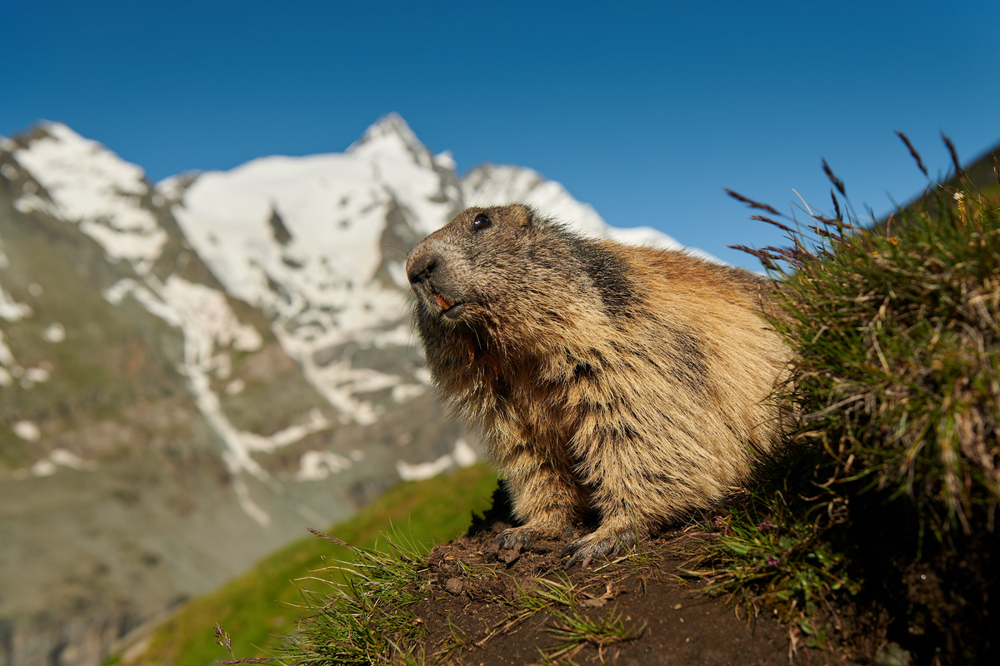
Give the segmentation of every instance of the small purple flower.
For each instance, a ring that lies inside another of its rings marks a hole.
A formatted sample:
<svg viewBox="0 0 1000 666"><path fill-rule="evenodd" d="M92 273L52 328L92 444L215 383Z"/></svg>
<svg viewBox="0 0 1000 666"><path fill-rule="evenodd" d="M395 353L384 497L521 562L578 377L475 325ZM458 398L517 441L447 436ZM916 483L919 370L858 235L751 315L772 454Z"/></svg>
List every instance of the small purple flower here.
<svg viewBox="0 0 1000 666"><path fill-rule="evenodd" d="M777 566L781 563L781 559L775 556L769 555L766 561L767 565L772 567Z"/></svg>
<svg viewBox="0 0 1000 666"><path fill-rule="evenodd" d="M767 532L777 528L777 525L770 520L770 518L765 518L757 527L758 531L763 532Z"/></svg>

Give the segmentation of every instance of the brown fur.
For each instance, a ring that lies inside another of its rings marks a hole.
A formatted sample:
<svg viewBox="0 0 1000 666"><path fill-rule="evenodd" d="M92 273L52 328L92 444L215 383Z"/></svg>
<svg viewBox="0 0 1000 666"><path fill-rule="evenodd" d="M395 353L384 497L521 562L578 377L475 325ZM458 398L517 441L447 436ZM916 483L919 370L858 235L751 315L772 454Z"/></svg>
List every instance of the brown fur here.
<svg viewBox="0 0 1000 666"><path fill-rule="evenodd" d="M483 431L490 456L508 480L516 514L525 524L500 535L505 548L570 533L577 518L595 509L600 515L600 528L569 546L574 561L612 552L693 509L708 507L748 478L753 460L774 451L781 438L780 413L769 397L790 358L790 351L760 316L768 295L768 282L745 271L718 266L684 254L582 238L522 205L468 209L416 247L407 259L407 273L417 297L415 312L429 367L449 409Z"/></svg>

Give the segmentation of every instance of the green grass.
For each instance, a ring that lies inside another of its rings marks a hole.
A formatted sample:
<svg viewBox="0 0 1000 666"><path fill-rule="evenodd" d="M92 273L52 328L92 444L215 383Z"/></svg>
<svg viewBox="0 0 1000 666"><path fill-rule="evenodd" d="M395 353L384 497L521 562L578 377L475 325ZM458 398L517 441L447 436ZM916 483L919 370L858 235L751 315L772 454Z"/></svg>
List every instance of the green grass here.
<svg viewBox="0 0 1000 666"><path fill-rule="evenodd" d="M426 643L423 621L411 609L434 593L426 573L426 550L412 543L393 543L389 553L351 547L349 558L334 562L319 573L316 580L324 583L321 591L308 595L303 606L304 618L286 640L270 653L274 663L286 666L308 664L316 666L359 665L378 663L411 664L452 663L456 652L471 646L467 622L456 622L448 615L451 638L434 645ZM596 597L579 589L564 571L534 578L524 587L514 582L517 592L512 599L494 595L492 602L506 607L507 614L486 629L486 635L475 643L481 648L492 638L513 632L527 620L543 612L549 617L544 630L557 641L538 649L539 664L566 663L587 646L594 647L601 662L606 647L640 638L646 626L627 623L613 607L599 613L582 607L600 607L609 596ZM462 567L468 581L506 574L490 568ZM230 637L217 628L218 643L229 648ZM252 663L257 660L235 659L228 663Z"/></svg>
<svg viewBox="0 0 1000 666"><path fill-rule="evenodd" d="M844 185L825 164L835 212L827 216L807 206L802 221L739 195L734 196L764 214L752 217L785 229L791 246L748 251L760 258L776 282L780 311L771 322L796 352L792 379L781 396L795 406L798 422L789 458L751 494L703 528L706 537L692 548L694 574L710 579L713 588L782 609L786 620L796 621L811 644L822 645L825 629L814 621L821 602L844 601L866 590L869 602L889 607L902 621L928 625L918 640L903 634L895 639L922 650L947 643L955 653L973 657L984 646L986 590L993 580L991 559L997 551L996 511L1000 494L1000 204L997 187L982 193L964 176L947 185L930 183L926 195L895 213L889 221L866 229L846 198ZM918 564L933 571L940 585L915 601L912 577ZM902 135L924 174L919 156Z"/></svg>
<svg viewBox="0 0 1000 666"><path fill-rule="evenodd" d="M788 476L771 479L709 523L703 525L704 532L678 547L693 559L682 571L685 575L706 580L708 594L723 593L751 608L767 607L778 612L784 622L808 624L824 602L836 597L854 597L861 589L865 581L860 573L849 568L851 562L838 540L837 530L842 529L846 516L844 503L831 492L820 491L807 499L796 492L803 490L796 480L811 478L810 470L799 464ZM819 639L812 636L805 641L809 647L821 647Z"/></svg>
<svg viewBox="0 0 1000 666"><path fill-rule="evenodd" d="M529 590L519 590L519 595L513 605L516 610L511 619L519 621L544 610L549 612L551 622L547 624L546 631L558 641L555 645L539 648L542 664L551 664L573 659L585 646L590 645L597 649L599 661L603 662L603 651L607 646L637 639L644 633L645 625L637 626L627 624L618 612L611 608L595 618L581 611L576 586L562 573L555 579L537 578L535 587Z"/></svg>
<svg viewBox="0 0 1000 666"><path fill-rule="evenodd" d="M422 628L409 608L423 599L425 589L416 584L422 564L428 552L426 546L410 541L402 545L397 542L390 545L391 552L348 547L352 558L334 562L320 572L322 577L313 580L322 583L320 589L306 594L302 608L305 617L275 652L276 659L282 664L368 664L414 656L414 641L422 633ZM327 536L328 540L347 546L334 537Z"/></svg>
<svg viewBox="0 0 1000 666"><path fill-rule="evenodd" d="M544 664L555 663L561 660L571 660L583 647L590 645L598 649L598 659L602 663L605 648L614 644L638 639L644 633L645 625L637 627L627 624L616 610L610 609L598 618L591 618L582 614L578 608L574 607L566 611L555 610L551 612L554 623L546 629L560 642L556 645L542 650Z"/></svg>
<svg viewBox="0 0 1000 666"><path fill-rule="evenodd" d="M290 633L299 617L303 600L302 589L328 594L329 586L312 578L314 573L327 567L330 559L343 559L352 554L352 549L336 546L321 538L307 537L285 547L258 563L253 569L211 594L188 603L154 632L148 648L134 665L208 666L218 659L231 658L227 651L213 642L213 629L217 623L231 636L233 653L240 658L257 657L274 650L279 641L275 638ZM329 533L358 548L386 551L388 547L384 534L391 534L394 541L409 541L419 548L457 537L469 526L472 511L481 512L488 508L491 494L497 483L495 475L483 466L475 466L444 477L398 485L349 520L328 529Z"/></svg>
<svg viewBox="0 0 1000 666"><path fill-rule="evenodd" d="M919 207L901 211L890 234L860 229L850 215L834 218L814 217L824 243L813 253L799 234L791 237L800 256L790 263L791 271L779 269L783 304L789 317L777 325L798 352L793 398L803 411L803 435L821 444L827 456L821 464L832 483L863 490L887 490L892 497L906 497L914 503L921 529L930 530L940 542L956 531L969 535L978 515L1000 500L1000 481L995 428L1000 396L1000 204L964 187L935 186L935 216Z"/></svg>

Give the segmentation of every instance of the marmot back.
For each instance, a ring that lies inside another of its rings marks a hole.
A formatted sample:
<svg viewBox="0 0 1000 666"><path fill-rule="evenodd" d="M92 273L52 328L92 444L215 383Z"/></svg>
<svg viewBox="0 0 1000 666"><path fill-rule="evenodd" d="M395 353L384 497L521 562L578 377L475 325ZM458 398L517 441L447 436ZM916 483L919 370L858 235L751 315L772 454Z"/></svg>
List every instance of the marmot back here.
<svg viewBox="0 0 1000 666"><path fill-rule="evenodd" d="M430 370L448 408L481 430L490 456L508 480L517 517L526 523L501 534L501 546L528 545L536 538L569 535L576 518L595 509L600 514L600 528L568 546L574 561L608 553L695 508L708 507L747 478L754 458L774 450L782 437L779 408L769 399L792 354L760 315L767 302L768 282L745 271L718 266L683 254L584 238L520 205L467 209L416 247L407 258L407 274L416 296L415 316Z"/></svg>

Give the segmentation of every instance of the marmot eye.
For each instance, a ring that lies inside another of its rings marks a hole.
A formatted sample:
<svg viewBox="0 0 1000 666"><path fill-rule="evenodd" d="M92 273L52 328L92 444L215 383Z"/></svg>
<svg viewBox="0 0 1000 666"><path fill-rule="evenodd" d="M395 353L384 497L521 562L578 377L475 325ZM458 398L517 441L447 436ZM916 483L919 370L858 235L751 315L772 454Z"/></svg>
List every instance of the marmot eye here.
<svg viewBox="0 0 1000 666"><path fill-rule="evenodd" d="M491 219L487 215L483 214L480 214L475 217L473 227L473 231L476 232L490 227L492 223Z"/></svg>

